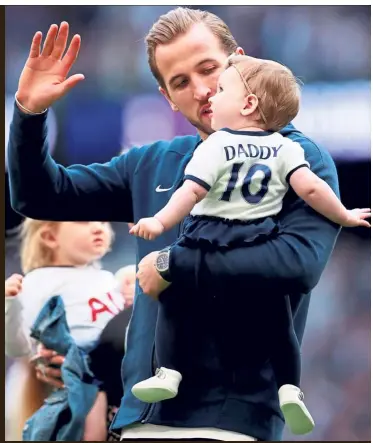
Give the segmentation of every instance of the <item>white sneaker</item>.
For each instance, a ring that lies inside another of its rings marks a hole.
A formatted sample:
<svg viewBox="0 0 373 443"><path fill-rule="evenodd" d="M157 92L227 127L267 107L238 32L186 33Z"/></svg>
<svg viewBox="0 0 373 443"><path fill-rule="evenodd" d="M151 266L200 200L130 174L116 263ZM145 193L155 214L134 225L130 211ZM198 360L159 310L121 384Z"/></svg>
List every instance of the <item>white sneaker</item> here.
<svg viewBox="0 0 373 443"><path fill-rule="evenodd" d="M136 384L132 387L131 391L135 397L144 402L149 403L153 403L176 397L179 385L182 379L181 374L177 371L162 367L156 370L156 375L150 378Z"/></svg>
<svg viewBox="0 0 373 443"><path fill-rule="evenodd" d="M303 401L304 399L304 395L298 387L289 384L281 386L278 392L279 395L280 407L284 415L286 424L292 433L297 435L306 434L312 431L315 425L313 418L307 409Z"/></svg>

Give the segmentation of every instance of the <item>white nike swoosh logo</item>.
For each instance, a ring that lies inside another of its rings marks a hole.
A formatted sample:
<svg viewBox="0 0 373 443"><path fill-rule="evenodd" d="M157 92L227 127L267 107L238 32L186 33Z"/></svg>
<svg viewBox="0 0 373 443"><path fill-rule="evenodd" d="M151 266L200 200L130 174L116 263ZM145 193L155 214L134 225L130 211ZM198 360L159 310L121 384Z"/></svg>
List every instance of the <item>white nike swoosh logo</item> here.
<svg viewBox="0 0 373 443"><path fill-rule="evenodd" d="M170 190L174 187L172 186L169 188L161 188L161 187L159 184L156 189L156 192L165 192Z"/></svg>

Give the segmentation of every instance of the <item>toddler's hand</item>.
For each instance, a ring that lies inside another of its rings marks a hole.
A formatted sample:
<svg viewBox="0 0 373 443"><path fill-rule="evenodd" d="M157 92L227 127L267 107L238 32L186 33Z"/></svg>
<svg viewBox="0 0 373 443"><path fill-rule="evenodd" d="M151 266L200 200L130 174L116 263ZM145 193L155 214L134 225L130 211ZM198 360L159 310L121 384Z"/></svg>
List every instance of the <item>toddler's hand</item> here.
<svg viewBox="0 0 373 443"><path fill-rule="evenodd" d="M5 280L5 296L9 297L16 296L17 296L22 289L22 284L23 276L22 276L18 274L14 274Z"/></svg>
<svg viewBox="0 0 373 443"><path fill-rule="evenodd" d="M362 209L356 208L358 209L348 210L349 216L345 223L342 224L342 226L347 227L357 227L359 226L370 227L370 223L364 219L372 217L371 216L371 210L370 208L366 208Z"/></svg>
<svg viewBox="0 0 373 443"><path fill-rule="evenodd" d="M130 229L129 233L148 240L153 240L164 232L164 227L158 219L154 217L144 218L140 219L138 223Z"/></svg>

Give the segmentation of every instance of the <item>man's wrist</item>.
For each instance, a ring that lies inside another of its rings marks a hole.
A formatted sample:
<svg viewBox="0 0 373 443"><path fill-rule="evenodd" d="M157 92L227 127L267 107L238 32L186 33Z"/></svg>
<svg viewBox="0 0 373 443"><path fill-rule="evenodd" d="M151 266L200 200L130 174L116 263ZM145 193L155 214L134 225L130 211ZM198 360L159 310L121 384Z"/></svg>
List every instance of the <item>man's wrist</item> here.
<svg viewBox="0 0 373 443"><path fill-rule="evenodd" d="M18 97L17 92L15 95L15 101L18 108L24 113L30 115L40 115L46 113L48 109L46 108L42 110L37 109L33 107L34 106L28 104L26 100Z"/></svg>

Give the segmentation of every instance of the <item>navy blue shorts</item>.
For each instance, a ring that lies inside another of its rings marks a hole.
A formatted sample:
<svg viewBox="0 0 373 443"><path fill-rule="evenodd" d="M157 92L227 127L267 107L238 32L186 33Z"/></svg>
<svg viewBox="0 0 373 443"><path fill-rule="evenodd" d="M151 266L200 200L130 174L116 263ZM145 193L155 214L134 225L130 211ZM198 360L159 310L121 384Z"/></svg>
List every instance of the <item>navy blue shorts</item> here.
<svg viewBox="0 0 373 443"><path fill-rule="evenodd" d="M276 236L279 230L278 223L273 217L269 217L246 221L225 219L217 217L205 216L193 216L189 215L185 220L183 226L182 234L177 243L191 248L222 249L246 246L249 246L255 243L266 241Z"/></svg>

